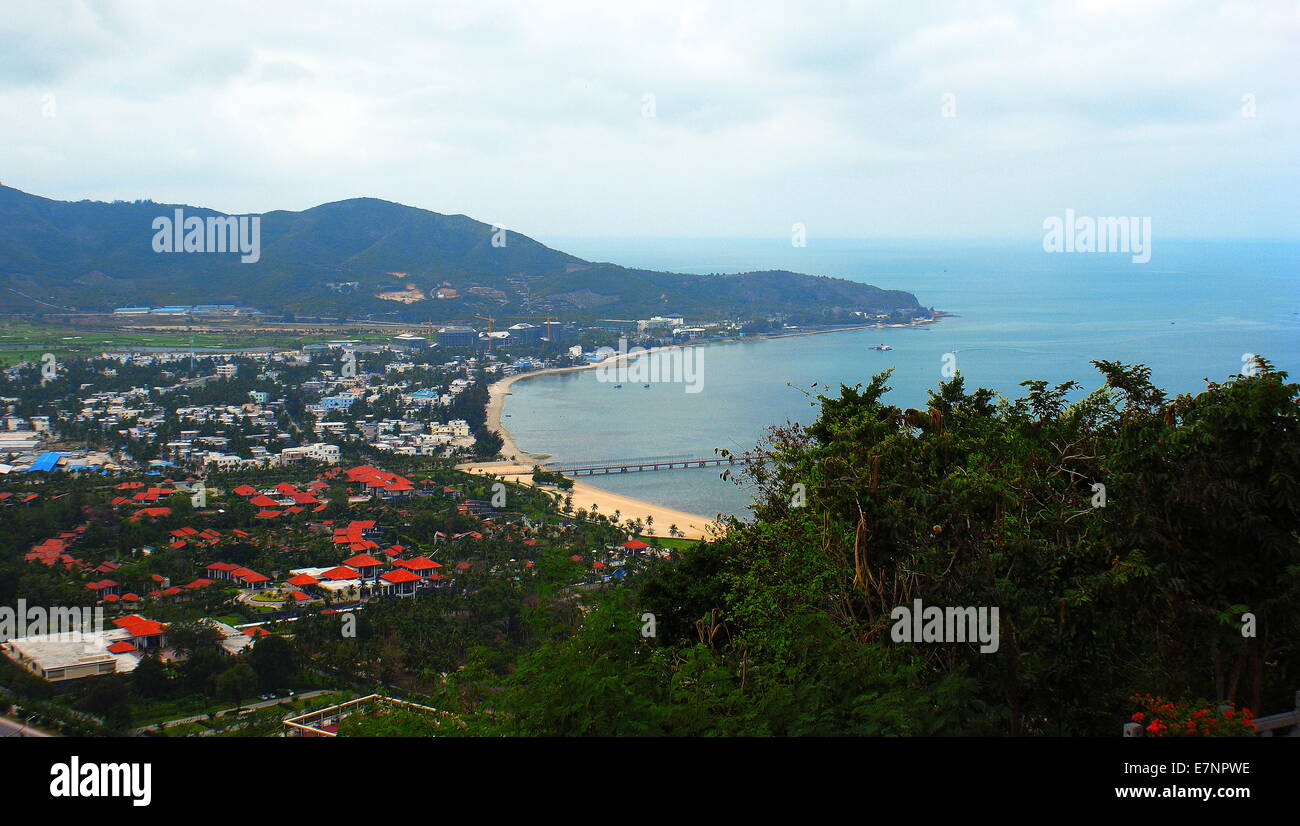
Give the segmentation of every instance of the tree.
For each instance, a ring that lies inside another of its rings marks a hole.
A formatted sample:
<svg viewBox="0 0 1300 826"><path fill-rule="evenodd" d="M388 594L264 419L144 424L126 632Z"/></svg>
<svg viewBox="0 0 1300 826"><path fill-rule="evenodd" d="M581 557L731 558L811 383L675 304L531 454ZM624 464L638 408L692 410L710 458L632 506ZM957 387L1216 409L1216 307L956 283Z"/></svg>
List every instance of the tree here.
<svg viewBox="0 0 1300 826"><path fill-rule="evenodd" d="M254 644L248 655L249 663L257 675L262 690L272 690L288 687L296 677L297 669L293 648L289 641L279 636L263 636Z"/></svg>
<svg viewBox="0 0 1300 826"><path fill-rule="evenodd" d="M108 675L101 677L96 677L90 689L78 705L84 711L101 716L109 726L117 728L126 726L132 720L129 704L129 691L126 679L120 675Z"/></svg>
<svg viewBox="0 0 1300 826"><path fill-rule="evenodd" d="M170 689L170 679L166 667L158 657L151 655L144 657L131 673L132 686L136 693L143 697L150 698L157 698L166 696Z"/></svg>
<svg viewBox="0 0 1300 826"><path fill-rule="evenodd" d="M551 734L1012 734L1112 736L1118 721L1129 719L1134 695L1246 701L1251 709L1289 708L1300 677L1300 614L1300 387L1263 360L1254 372L1171 399L1151 384L1146 367L1096 361L1106 385L1078 398L1074 383L1023 382L1023 396L1006 400L985 389L967 390L960 374L932 391L926 409L902 409L885 403L888 375L817 397L820 412L812 425L776 428L745 470L759 492L752 522L731 519L725 537L687 548L678 562L653 565L635 593L609 591L570 638L551 636L519 665L516 687L501 704L526 731ZM924 606L999 612L998 635L978 643L939 638L918 645L896 640L897 608ZM642 639L634 621L644 610L656 615L657 635Z"/></svg>
<svg viewBox="0 0 1300 826"><path fill-rule="evenodd" d="M257 674L249 664L241 661L220 673L213 679L214 689L219 696L234 702L237 707L242 707L242 703L245 698L255 693L258 682Z"/></svg>

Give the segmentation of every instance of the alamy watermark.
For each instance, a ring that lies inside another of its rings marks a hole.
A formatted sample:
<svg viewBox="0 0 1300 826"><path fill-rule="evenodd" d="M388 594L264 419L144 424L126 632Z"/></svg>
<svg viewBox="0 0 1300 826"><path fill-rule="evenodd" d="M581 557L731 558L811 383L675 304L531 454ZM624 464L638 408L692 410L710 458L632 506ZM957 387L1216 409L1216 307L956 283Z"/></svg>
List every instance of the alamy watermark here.
<svg viewBox="0 0 1300 826"><path fill-rule="evenodd" d="M686 393L699 393L703 388L703 349L698 347L675 347L647 349L636 346L629 348L627 340L620 337L617 350L607 346L596 349L596 355L602 359L595 369L597 380L604 383L624 384L679 383L685 385Z"/></svg>
<svg viewBox="0 0 1300 826"><path fill-rule="evenodd" d="M78 797L119 797L131 800L134 807L149 806L152 798L151 787L152 763L108 763L82 762L77 755L72 755L67 762L56 762L51 766L49 792L50 796L55 798Z"/></svg>
<svg viewBox="0 0 1300 826"><path fill-rule="evenodd" d="M240 253L240 263L255 263L260 260L260 216L209 216L205 218L197 216L185 217L183 209L177 208L172 216L159 216L151 223L155 233L152 243L153 251L160 253Z"/></svg>
<svg viewBox="0 0 1300 826"><path fill-rule="evenodd" d="M1067 209L1064 218L1052 216L1044 220L1043 225L1045 232L1042 245L1045 252L1112 253L1130 253L1132 263L1141 264L1149 262L1152 250L1151 217L1102 217L1076 216L1074 209Z"/></svg>
<svg viewBox="0 0 1300 826"><path fill-rule="evenodd" d="M25 599L18 599L16 607L0 605L0 641L34 636L49 637L58 642L86 642L86 653L98 653L101 643L98 635L104 628L104 608L98 607L59 606L49 607L35 605L29 606Z"/></svg>
<svg viewBox="0 0 1300 826"><path fill-rule="evenodd" d="M895 643L948 643L979 642L981 653L995 653L999 647L999 607L952 607L924 606L918 597L911 606L898 606L892 610L890 616L895 622L891 629L891 637Z"/></svg>

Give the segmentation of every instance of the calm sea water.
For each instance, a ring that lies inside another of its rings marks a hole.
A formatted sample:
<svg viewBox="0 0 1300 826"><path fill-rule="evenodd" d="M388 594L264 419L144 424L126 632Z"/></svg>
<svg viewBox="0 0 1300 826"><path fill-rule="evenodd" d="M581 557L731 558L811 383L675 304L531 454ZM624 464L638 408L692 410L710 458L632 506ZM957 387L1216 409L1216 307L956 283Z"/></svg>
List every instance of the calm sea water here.
<svg viewBox="0 0 1300 826"><path fill-rule="evenodd" d="M692 395L680 384L627 385L617 390L588 371L516 382L507 401L505 423L523 449L552 455L557 462L713 455L714 448L752 449L770 424L812 421L816 414L806 393L812 382L853 385L891 367L891 403L919 407L940 380L945 354L952 353L967 382L1016 398L1024 379L1077 380L1089 391L1102 383L1089 360L1106 359L1149 365L1156 383L1171 393L1200 391L1205 376L1216 381L1241 370L1243 353L1261 353L1300 381L1300 244L1293 242L1157 242L1150 263L1134 266L1124 254L1045 254L1036 238L1020 244L969 242L811 242L807 248L791 248L789 242L556 238L545 243L588 259L662 270L701 273L780 269L839 277L913 292L923 304L957 314L923 329L862 331L707 346L702 356L703 390ZM747 513L751 492L721 478L716 468L610 475L588 480L609 490L696 513ZM869 346L884 342L895 349L873 352Z"/></svg>

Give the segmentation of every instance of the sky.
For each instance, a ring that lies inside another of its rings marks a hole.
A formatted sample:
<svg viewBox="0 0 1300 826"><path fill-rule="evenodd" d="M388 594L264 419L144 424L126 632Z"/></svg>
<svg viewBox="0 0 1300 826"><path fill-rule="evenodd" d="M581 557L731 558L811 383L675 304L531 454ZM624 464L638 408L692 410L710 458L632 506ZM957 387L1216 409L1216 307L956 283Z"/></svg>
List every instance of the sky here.
<svg viewBox="0 0 1300 826"><path fill-rule="evenodd" d="M367 195L445 213L460 213L536 237L787 237L801 223L811 246L819 238L1039 236L1051 215L1146 216L1164 238L1295 238L1300 221L1300 2L1164 2L1095 0L1019 2L640 2L321 2L75 2L7 0L0 21L0 183L59 200L152 198L239 213L301 208Z"/></svg>

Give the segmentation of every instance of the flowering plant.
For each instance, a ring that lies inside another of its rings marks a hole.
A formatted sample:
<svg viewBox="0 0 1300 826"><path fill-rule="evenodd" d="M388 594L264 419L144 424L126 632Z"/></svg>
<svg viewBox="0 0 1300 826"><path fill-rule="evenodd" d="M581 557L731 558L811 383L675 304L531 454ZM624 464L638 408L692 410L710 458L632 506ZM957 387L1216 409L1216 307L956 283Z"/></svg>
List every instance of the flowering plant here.
<svg viewBox="0 0 1300 826"><path fill-rule="evenodd" d="M1147 735L1158 737L1180 736L1185 737L1245 737L1255 735L1251 709L1244 707L1237 709L1234 705L1220 711L1220 705L1201 700L1172 700L1148 694L1134 694L1132 699L1141 709L1132 715L1131 720L1142 725Z"/></svg>

